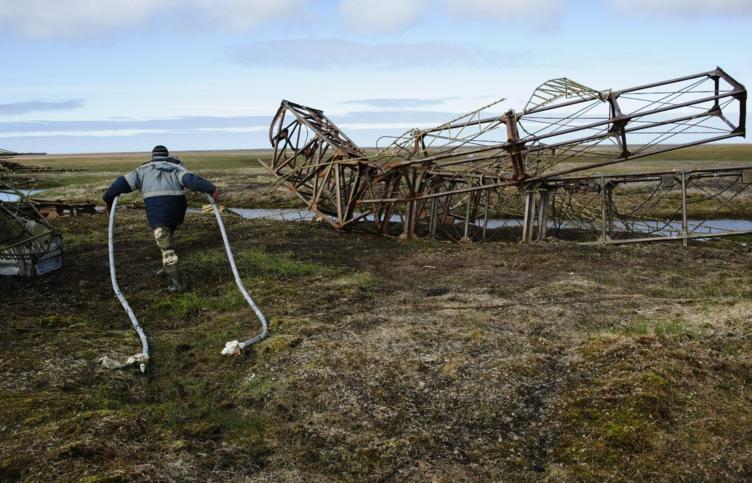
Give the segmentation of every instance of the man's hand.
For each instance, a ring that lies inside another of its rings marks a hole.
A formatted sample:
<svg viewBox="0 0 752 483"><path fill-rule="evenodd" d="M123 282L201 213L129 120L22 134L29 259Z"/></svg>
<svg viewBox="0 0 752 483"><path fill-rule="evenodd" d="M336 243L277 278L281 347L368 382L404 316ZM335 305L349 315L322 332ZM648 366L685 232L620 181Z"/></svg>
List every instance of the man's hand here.
<svg viewBox="0 0 752 483"><path fill-rule="evenodd" d="M109 217L111 212L112 204L110 203L106 203L105 208L106 215Z"/></svg>
<svg viewBox="0 0 752 483"><path fill-rule="evenodd" d="M210 194L213 200L217 203L219 202L219 194L217 190L216 190Z"/></svg>

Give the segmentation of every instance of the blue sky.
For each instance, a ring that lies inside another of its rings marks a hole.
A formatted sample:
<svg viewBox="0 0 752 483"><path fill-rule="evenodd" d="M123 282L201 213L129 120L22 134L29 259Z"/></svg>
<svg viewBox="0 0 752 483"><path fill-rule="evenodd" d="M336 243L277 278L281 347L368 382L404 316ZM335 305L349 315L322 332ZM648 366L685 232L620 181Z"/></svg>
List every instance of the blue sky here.
<svg viewBox="0 0 752 483"><path fill-rule="evenodd" d="M549 78L565 76L597 89L618 88L709 70L719 65L747 86L752 83L752 0L527 0L97 0L0 0L0 55L3 59L3 81L0 85L0 148L24 151L73 152L143 151L160 142L174 150L267 148L266 129L282 98L324 109L360 145L373 145L380 134L397 134L411 127L432 125L505 96L504 108L521 109L534 88Z"/></svg>

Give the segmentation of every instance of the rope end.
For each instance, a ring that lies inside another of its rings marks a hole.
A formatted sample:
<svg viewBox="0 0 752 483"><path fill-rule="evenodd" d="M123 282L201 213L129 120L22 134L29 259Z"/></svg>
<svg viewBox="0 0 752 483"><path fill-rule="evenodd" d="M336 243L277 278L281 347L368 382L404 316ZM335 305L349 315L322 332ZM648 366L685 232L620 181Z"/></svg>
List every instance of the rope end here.
<svg viewBox="0 0 752 483"><path fill-rule="evenodd" d="M148 354L144 353L140 353L129 357L126 361L122 363L105 355L98 360L102 365L104 367L108 369L119 369L138 363L139 363L140 372L145 373L146 368L149 358Z"/></svg>
<svg viewBox="0 0 752 483"><path fill-rule="evenodd" d="M241 343L237 340L226 342L225 346L221 352L222 355L239 355L243 347Z"/></svg>

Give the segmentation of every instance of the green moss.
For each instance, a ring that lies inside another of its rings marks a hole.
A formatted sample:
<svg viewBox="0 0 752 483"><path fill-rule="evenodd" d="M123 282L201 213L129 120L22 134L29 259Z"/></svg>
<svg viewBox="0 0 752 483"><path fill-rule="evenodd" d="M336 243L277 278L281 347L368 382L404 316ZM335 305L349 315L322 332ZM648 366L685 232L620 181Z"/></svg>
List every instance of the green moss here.
<svg viewBox="0 0 752 483"><path fill-rule="evenodd" d="M613 412L603 417L596 429L595 439L603 441L604 445L604 450L617 450L621 449L636 452L646 451L649 450L648 438L646 432L649 431L649 422L643 417L631 409L626 409Z"/></svg>
<svg viewBox="0 0 752 483"><path fill-rule="evenodd" d="M643 455L648 458L661 446L673 421L672 408L677 408L675 390L665 373L649 368L635 370L633 364L651 356L639 353L641 345L624 336L602 336L589 339L582 349L584 367L588 367L596 373L589 379L582 381L563 396L563 403L561 437L554 452L557 458L570 466L569 477L591 479L602 479L608 473L629 464L631 475L647 475L654 470L649 461L642 461Z"/></svg>
<svg viewBox="0 0 752 483"><path fill-rule="evenodd" d="M343 275L333 280L332 284L336 286L340 286L348 288L352 290L368 290L374 287L375 283L375 280L373 276L370 272L354 272L354 273Z"/></svg>
<svg viewBox="0 0 752 483"><path fill-rule="evenodd" d="M312 263L290 260L290 253L274 254L269 254L262 248L253 248L240 252L237 256L237 262L242 272L252 274L253 276L262 275L282 277L289 278L306 275L311 275L320 273L324 268L319 265Z"/></svg>
<svg viewBox="0 0 752 483"><path fill-rule="evenodd" d="M175 294L168 297L163 297L155 303L151 304L148 308L147 317L162 317L176 319L185 319L189 317L193 314L207 307L209 303L207 299L193 293L185 293L181 294Z"/></svg>
<svg viewBox="0 0 752 483"><path fill-rule="evenodd" d="M70 315L47 315L49 316L39 317L35 322L35 327L45 329L62 329L69 328L73 326L84 326L88 324L88 321L78 316Z"/></svg>
<svg viewBox="0 0 752 483"><path fill-rule="evenodd" d="M278 352L297 345L302 341L302 337L287 335L273 335L259 344L260 349L266 352Z"/></svg>
<svg viewBox="0 0 752 483"><path fill-rule="evenodd" d="M623 333L634 336L655 336L661 338L669 338L675 336L690 334L692 331L688 326L686 322L682 320L672 319L654 319L646 320L642 319L632 323Z"/></svg>
<svg viewBox="0 0 752 483"><path fill-rule="evenodd" d="M256 400L263 400L276 390L280 383L271 376L269 375L258 375L254 374L246 380L247 382L242 392L243 396Z"/></svg>

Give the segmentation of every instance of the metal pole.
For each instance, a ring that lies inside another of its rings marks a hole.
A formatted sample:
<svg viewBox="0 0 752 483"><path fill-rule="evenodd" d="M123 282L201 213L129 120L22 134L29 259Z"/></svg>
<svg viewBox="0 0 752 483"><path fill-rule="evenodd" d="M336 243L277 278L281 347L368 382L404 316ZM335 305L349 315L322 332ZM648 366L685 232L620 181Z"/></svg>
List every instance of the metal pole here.
<svg viewBox="0 0 752 483"><path fill-rule="evenodd" d="M532 229L534 221L533 219L534 215L534 207L535 201L534 196L534 192L528 191L525 195L525 206L523 222L523 226L522 241L525 242L530 241Z"/></svg>
<svg viewBox="0 0 752 483"><path fill-rule="evenodd" d="M682 172L680 176L681 181L682 199L682 232L683 246L687 247L688 233L687 206L687 196L686 177L686 173Z"/></svg>
<svg viewBox="0 0 752 483"><path fill-rule="evenodd" d="M606 186L605 177L601 177L601 213L602 217L601 230L601 241L606 243L607 239L607 201Z"/></svg>
<svg viewBox="0 0 752 483"><path fill-rule="evenodd" d="M464 236L461 241L464 242L470 242L469 233L469 227L471 207L472 198L472 194L468 194L466 213L465 219L464 232Z"/></svg>
<svg viewBox="0 0 752 483"><path fill-rule="evenodd" d="M485 243L486 239L486 235L488 222L489 202L491 194L491 192L490 191L486 191L486 195L484 211L484 221L482 235L482 239Z"/></svg>
<svg viewBox="0 0 752 483"><path fill-rule="evenodd" d="M547 213L548 207L549 193L546 189L540 192L540 204L538 216L538 240L544 240L546 236L547 232Z"/></svg>
<svg viewBox="0 0 752 483"><path fill-rule="evenodd" d="M608 235L609 237L613 236L613 230L614 232L613 223L613 213L612 209L613 203L613 190L614 186L610 181L607 185L607 207L608 229Z"/></svg>

